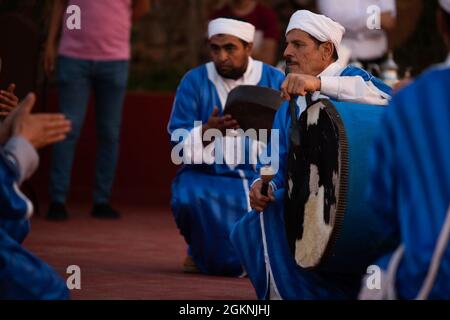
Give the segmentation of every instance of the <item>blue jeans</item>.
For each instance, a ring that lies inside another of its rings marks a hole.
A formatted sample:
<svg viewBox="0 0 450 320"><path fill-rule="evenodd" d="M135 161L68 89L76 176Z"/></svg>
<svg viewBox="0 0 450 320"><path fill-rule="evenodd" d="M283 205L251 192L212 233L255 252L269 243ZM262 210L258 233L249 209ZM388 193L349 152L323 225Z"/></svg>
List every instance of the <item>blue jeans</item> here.
<svg viewBox="0 0 450 320"><path fill-rule="evenodd" d="M128 76L128 61L99 61L83 60L60 56L58 59L57 72L60 110L66 117L72 121L72 130L64 141L55 145L53 149L50 178L50 196L52 201L64 203L68 192L75 149L84 121L91 89L93 90L95 97L96 127L97 142L95 187L93 197L95 203L105 203L109 200L114 179L119 148L119 137L123 104Z"/></svg>

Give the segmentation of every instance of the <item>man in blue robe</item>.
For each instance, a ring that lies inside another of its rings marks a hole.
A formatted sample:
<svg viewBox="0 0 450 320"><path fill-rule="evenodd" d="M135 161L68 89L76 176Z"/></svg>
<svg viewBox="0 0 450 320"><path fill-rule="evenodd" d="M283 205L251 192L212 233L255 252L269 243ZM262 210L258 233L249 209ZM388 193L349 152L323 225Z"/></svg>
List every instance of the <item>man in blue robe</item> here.
<svg viewBox="0 0 450 320"><path fill-rule="evenodd" d="M379 288L370 287L371 280L368 276L362 284L361 299L450 299L450 248L449 244L450 228L450 41L450 0L441 0L437 16L438 25L449 52L449 57L445 63L428 71L411 84L399 92L393 99L390 106L383 119L383 129L376 138L370 157L371 177L367 192L368 199L371 206L377 213L387 239L394 237L398 240L399 247L386 253L374 264L383 270Z"/></svg>
<svg viewBox="0 0 450 320"><path fill-rule="evenodd" d="M187 72L178 87L171 117L167 128L173 144L178 144L177 132L186 132L183 142L183 165L178 172L172 186L172 197L171 204L176 223L188 246L188 255L185 260L184 268L186 272L198 271L208 274L238 276L243 272L240 262L229 240L229 234L232 226L250 210L248 199L249 185L255 175L256 161L234 161L226 157L226 151L224 161L219 161L218 150L206 160L214 151L215 144L202 141L204 134L210 129L217 129L224 133L227 129L235 129L239 127L238 123L228 115L224 116L223 111L229 91L240 85L252 85L279 89L284 79L283 73L273 67L251 58L252 46L255 30L253 25L238 20L219 18L210 22L208 29L209 44L212 61ZM246 154L254 149L251 142L245 149ZM232 137L226 136L223 141L232 141Z"/></svg>
<svg viewBox="0 0 450 320"><path fill-rule="evenodd" d="M19 189L20 184L29 177L37 168L39 159L35 149L63 140L70 129L70 123L63 115L55 114L30 114L35 100L34 95L28 95L24 101L12 111L0 126L0 266L0 299L65 299L69 296L65 281L48 265L24 249L21 245L29 231L29 219L34 211L31 203Z"/></svg>
<svg viewBox="0 0 450 320"><path fill-rule="evenodd" d="M359 288L360 279L353 277L336 277L321 273L306 271L297 265L291 252L286 238L284 220L284 195L287 158L290 144L288 131L291 126L290 107L287 103L280 108L275 117L273 128L279 130L280 141L278 146L269 146L270 151L279 154L278 172L270 183L269 196L261 195L261 181L258 177L253 183L250 194L251 207L255 210L250 212L236 224L232 231L231 239L260 299L333 299L356 298ZM301 9L292 16L286 32L286 49L284 53L287 65L291 72L287 77L281 88L286 98L290 99L292 95L299 95L296 107L297 118L306 108L305 94L311 91L313 101L319 98L330 98L334 101L342 101L356 103L378 105L387 105L390 98L390 88L367 72L351 66L343 67L339 64L338 57L339 44L345 31L343 27L325 16L315 14Z"/></svg>

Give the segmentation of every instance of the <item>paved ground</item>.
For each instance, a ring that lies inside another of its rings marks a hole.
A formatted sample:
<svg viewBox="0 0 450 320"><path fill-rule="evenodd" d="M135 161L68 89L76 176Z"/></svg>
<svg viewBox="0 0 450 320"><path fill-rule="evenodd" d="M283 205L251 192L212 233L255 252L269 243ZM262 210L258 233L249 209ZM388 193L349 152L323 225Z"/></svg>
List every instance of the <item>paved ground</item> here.
<svg viewBox="0 0 450 320"><path fill-rule="evenodd" d="M257 299L248 278L242 279L186 274L182 272L181 267L185 252L184 241L178 233L170 212L167 208L144 208L118 207L123 213L123 218L116 221L105 221L92 218L88 215L89 206L69 206L73 217L65 222L49 222L39 216L32 219L32 232L24 244L28 249L54 267L63 277L67 279L66 268L70 265L78 265L81 269L81 290L72 290L72 299L173 299L177 300L194 299L237 299Z"/></svg>

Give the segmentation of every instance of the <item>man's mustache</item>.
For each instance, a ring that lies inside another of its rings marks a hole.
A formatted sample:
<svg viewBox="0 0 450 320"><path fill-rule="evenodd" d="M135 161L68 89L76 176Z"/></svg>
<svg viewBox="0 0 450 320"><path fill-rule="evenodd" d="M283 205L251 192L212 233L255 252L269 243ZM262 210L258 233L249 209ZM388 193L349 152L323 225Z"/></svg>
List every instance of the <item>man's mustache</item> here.
<svg viewBox="0 0 450 320"><path fill-rule="evenodd" d="M293 58L287 57L285 59L286 64L297 64L297 62L292 59Z"/></svg>

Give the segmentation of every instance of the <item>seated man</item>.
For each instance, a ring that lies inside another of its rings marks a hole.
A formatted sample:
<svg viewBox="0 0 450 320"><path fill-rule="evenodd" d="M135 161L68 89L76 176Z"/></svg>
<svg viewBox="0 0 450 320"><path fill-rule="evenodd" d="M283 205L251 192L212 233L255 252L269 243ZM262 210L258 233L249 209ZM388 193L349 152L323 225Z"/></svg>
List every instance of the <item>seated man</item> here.
<svg viewBox="0 0 450 320"><path fill-rule="evenodd" d="M231 0L220 9L213 13L212 17L226 17L248 22L255 26L255 39L253 45L253 50L252 57L256 59L272 65L276 65L277 59L278 48L280 37L280 32L279 23L276 11L257 0Z"/></svg>
<svg viewBox="0 0 450 320"><path fill-rule="evenodd" d="M34 95L30 94L20 105L12 110L0 126L0 189L0 299L63 299L68 298L68 291L64 280L59 277L49 266L25 250L21 245L29 230L29 219L33 211L32 203L20 192L18 187L25 179L29 178L38 165L38 156L35 149L63 140L70 129L70 123L63 115L55 114L30 114L35 100ZM8 114L11 108L4 108Z"/></svg>
<svg viewBox="0 0 450 320"><path fill-rule="evenodd" d="M381 276L381 286L372 290L363 282L361 299L450 299L450 248L449 244L450 226L450 98L448 91L450 84L450 0L440 0L437 22L449 52L449 58L446 63L427 72L410 85L398 93L393 99L383 121L384 128L375 140L370 159L371 169L371 178L367 192L370 205L377 212L387 239L393 235L399 240L399 249L386 252L375 264L383 270L387 270L387 276Z"/></svg>
<svg viewBox="0 0 450 320"><path fill-rule="evenodd" d="M251 58L252 46L255 30L254 26L248 23L231 19L218 18L209 23L208 32L210 52L213 61L192 70L185 75L178 88L168 128L172 143L178 143L176 136L180 129L190 133L182 142L193 158L185 162L177 174L172 186L172 209L177 225L189 246L187 259L185 263L185 271L195 271L195 264L202 273L237 276L243 273L240 262L229 240L229 233L232 226L250 210L248 202L249 183L255 176L255 166L247 162L238 164L231 162L220 163L219 158L209 162L201 157L213 144L202 143L204 133L209 129L217 129L224 132L228 129L238 128L239 124L229 115L222 115L229 91L240 85L254 85L279 89L284 78L283 74L277 69ZM185 151L184 158L190 157Z"/></svg>
<svg viewBox="0 0 450 320"><path fill-rule="evenodd" d="M279 158L278 171L270 185L268 197L261 194L261 179L256 179L252 185L250 196L251 205L254 211L250 212L235 225L231 235L231 239L257 292L258 298L309 299L343 298L356 297L358 290L360 279L350 279L351 285L347 284L347 279L340 279L331 284L329 277L312 272L306 272L297 265L290 251L285 235L283 198L285 185L286 165L289 148L289 136L288 131L291 126L291 117L288 103L278 109L272 129L278 129L280 137L278 149ZM378 105L387 105L390 98L390 88L386 85L365 71L354 67L343 68L336 62L338 58L337 51L345 29L340 25L327 17L304 10L299 10L291 18L286 33L287 46L284 55L290 72L282 86L282 91L289 100L292 95L299 95L296 106L297 118L306 109L306 93L313 92L312 100L327 96L333 100Z"/></svg>

